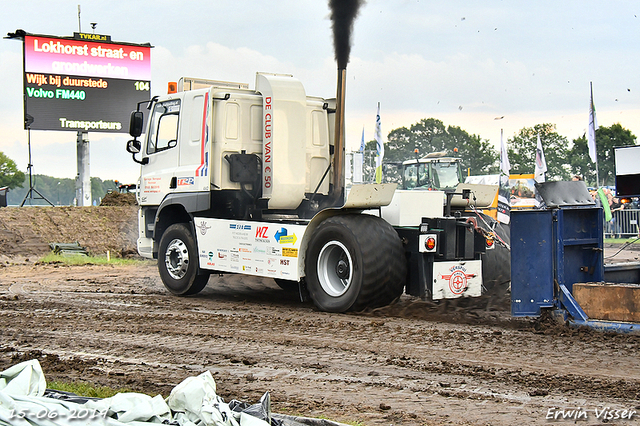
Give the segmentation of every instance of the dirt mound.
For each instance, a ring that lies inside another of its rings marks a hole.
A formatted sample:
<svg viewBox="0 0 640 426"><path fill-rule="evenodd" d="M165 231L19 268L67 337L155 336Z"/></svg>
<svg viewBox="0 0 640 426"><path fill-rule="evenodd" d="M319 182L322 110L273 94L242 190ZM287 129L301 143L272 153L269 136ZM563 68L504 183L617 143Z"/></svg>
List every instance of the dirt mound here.
<svg viewBox="0 0 640 426"><path fill-rule="evenodd" d="M100 206L136 206L137 202L135 194L129 193L110 192L105 195L100 204Z"/></svg>
<svg viewBox="0 0 640 426"><path fill-rule="evenodd" d="M109 251L114 257L127 257L136 255L137 222L137 206L121 206L101 207L39 207L5 208L0 209L0 253L11 258L30 258L36 260L50 251L49 243L69 243L78 242L93 255L102 255Z"/></svg>

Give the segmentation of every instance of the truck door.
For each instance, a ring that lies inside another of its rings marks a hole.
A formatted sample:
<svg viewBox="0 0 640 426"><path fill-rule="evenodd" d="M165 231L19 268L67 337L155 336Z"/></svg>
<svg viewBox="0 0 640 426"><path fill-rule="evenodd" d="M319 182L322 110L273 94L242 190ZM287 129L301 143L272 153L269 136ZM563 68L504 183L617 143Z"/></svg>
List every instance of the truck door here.
<svg viewBox="0 0 640 426"><path fill-rule="evenodd" d="M210 134L208 115L210 110L209 92L202 90L185 92L182 101L182 111L188 111L188 114L182 114L182 121L180 127L178 167L176 171L176 178L177 190L184 192L205 191L209 190L210 161L209 156L210 146L209 142Z"/></svg>
<svg viewBox="0 0 640 426"><path fill-rule="evenodd" d="M143 153L148 159L148 163L142 167L141 185L141 203L145 205L159 205L167 194L175 190L175 175L178 164L178 134L180 119L181 98L159 102L154 105L148 133L147 142Z"/></svg>

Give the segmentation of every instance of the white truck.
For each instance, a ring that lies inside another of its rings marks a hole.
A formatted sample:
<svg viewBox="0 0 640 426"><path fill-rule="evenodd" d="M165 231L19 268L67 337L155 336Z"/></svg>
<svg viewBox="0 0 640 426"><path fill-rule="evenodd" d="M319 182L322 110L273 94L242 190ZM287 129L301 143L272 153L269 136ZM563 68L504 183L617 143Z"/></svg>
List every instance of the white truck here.
<svg viewBox="0 0 640 426"><path fill-rule="evenodd" d="M301 82L290 75L257 73L254 90L243 84L182 78L173 93L151 99L145 135L140 141L144 126L141 105L132 114L127 149L141 166L138 200L140 204L138 250L143 257L157 258L160 276L168 291L177 295L193 295L204 289L211 273L232 273L274 278L282 288L295 287L322 311L341 312L386 305L404 293L434 299L479 296L482 292L482 257L488 240L473 220L455 215L444 217L444 207L448 198L443 191L395 191L396 184L355 185L347 192L344 186L344 116L345 70L338 70L338 97L329 99L307 96ZM466 205L472 198L467 191L455 196Z"/></svg>

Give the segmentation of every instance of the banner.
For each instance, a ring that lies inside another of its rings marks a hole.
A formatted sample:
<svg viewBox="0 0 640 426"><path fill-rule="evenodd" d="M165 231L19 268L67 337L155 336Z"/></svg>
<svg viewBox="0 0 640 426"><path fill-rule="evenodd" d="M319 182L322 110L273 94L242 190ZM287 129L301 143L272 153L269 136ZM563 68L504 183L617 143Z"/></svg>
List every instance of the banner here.
<svg viewBox="0 0 640 426"><path fill-rule="evenodd" d="M510 222L510 193L509 184L510 164L507 151L506 146L503 140L503 131L501 128L501 137L500 144L501 142L500 155L500 170L498 195L497 216L496 215L497 220L508 225Z"/></svg>
<svg viewBox="0 0 640 426"><path fill-rule="evenodd" d="M593 163L595 163L597 168L597 162L596 139L595 132L598 128L597 120L596 115L595 108L593 100L593 96L592 85L591 88L591 93L589 115L588 139L588 143L589 155Z"/></svg>
<svg viewBox="0 0 640 426"><path fill-rule="evenodd" d="M535 161L535 167L534 178L536 182L540 183L545 182L545 174L547 171L547 167L539 133L538 133L537 137L537 141Z"/></svg>
<svg viewBox="0 0 640 426"><path fill-rule="evenodd" d="M363 166L364 156L362 152L354 152L353 155L353 171L352 184L359 184L363 183Z"/></svg>

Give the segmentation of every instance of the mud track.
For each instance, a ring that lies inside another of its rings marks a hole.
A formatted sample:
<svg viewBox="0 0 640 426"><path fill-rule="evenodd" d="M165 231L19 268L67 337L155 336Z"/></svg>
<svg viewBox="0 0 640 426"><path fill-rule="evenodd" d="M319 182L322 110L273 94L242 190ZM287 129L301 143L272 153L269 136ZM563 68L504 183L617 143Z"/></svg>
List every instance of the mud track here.
<svg viewBox="0 0 640 426"><path fill-rule="evenodd" d="M547 320L514 320L509 317L508 304L482 301L441 306L403 296L396 304L371 312L339 314L319 313L311 304L299 302L297 295L284 292L269 280L238 276L212 277L207 288L198 296L183 299L166 294L153 263L137 266L72 266L6 263L0 269L0 321L1 327L0 368L5 368L21 360L39 358L48 380L77 380L167 396L170 389L185 378L210 369L222 398L256 402L265 391L271 392L274 411L373 425L483 425L546 424L550 408L581 408L588 416L578 424L602 424L593 411L608 407L640 411L639 338L571 329ZM635 416L618 424L636 424L640 416ZM559 424L574 424L574 420L557 420Z"/></svg>

